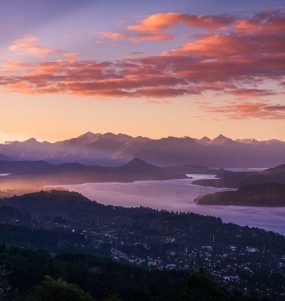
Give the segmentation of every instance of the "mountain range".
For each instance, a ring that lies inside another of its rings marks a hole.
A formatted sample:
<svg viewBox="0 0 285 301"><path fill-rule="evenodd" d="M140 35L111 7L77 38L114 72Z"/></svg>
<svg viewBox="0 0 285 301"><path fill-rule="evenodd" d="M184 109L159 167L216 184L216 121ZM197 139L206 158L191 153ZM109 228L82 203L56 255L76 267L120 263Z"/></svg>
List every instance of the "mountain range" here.
<svg viewBox="0 0 285 301"><path fill-rule="evenodd" d="M78 137L52 143L46 141L40 142L33 138L27 140L22 142L16 141L0 144L0 160L9 160L13 161L18 160L44 160L51 163L66 163L75 162L92 165L114 166L118 166L127 162L136 157L159 166L192 165L201 165L211 167L271 167L285 163L285 142L277 140L259 141L252 139L244 139L234 140L221 135L213 139L206 137L199 139L188 137L176 138L178 137L170 137L158 139L152 139L144 137L132 137L127 135L110 133L102 134L88 132Z"/></svg>

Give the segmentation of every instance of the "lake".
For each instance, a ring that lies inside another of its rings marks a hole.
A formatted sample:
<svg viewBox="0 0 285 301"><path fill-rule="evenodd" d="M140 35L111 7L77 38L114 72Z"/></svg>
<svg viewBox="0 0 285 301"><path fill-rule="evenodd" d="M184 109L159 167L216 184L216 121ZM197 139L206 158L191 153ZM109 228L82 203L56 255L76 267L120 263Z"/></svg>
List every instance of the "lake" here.
<svg viewBox="0 0 285 301"><path fill-rule="evenodd" d="M228 190L223 188L219 188L205 187L191 184L192 180L200 178L210 178L214 175L189 175L194 179L187 179L160 181L140 181L129 183L91 183L71 185L59 185L56 187L63 187L71 191L77 191L90 199L106 205L122 206L127 207L136 207L143 206L158 209L164 209L169 211L190 212L206 215L210 215L222 218L224 222L250 226L272 231L285 235L285 207L274 208L262 207L226 206L198 205L193 202L195 197L209 193Z"/></svg>

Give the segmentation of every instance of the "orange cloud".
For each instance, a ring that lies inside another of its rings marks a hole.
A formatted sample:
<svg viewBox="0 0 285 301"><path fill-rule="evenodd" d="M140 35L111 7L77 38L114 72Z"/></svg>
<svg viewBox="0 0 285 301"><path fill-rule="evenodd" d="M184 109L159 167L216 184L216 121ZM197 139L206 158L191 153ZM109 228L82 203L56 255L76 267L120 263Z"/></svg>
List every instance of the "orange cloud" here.
<svg viewBox="0 0 285 301"><path fill-rule="evenodd" d="M100 32L99 34L100 38L107 39L109 39L113 41L116 41L129 40L131 37L128 35L116 32Z"/></svg>
<svg viewBox="0 0 285 301"><path fill-rule="evenodd" d="M133 25L128 26L128 29L134 31L157 31L162 29L166 29L174 25L183 24L188 26L209 29L213 30L214 29L221 29L233 23L234 19L233 17L223 15L213 16L205 15L199 16L201 15L192 15L176 13L168 12L170 13L165 13L153 14L148 16L141 20L139 24Z"/></svg>
<svg viewBox="0 0 285 301"><path fill-rule="evenodd" d="M243 31L252 32L258 29L260 26L259 22L256 20L249 20L243 19L245 20L238 20L235 24L234 26L236 30Z"/></svg>
<svg viewBox="0 0 285 301"><path fill-rule="evenodd" d="M169 53L163 53L162 55L192 54L194 55L205 56L210 59L211 58L217 58L229 56L241 53L242 52L250 50L250 44L239 40L239 38L232 35L221 35L216 34L212 35L205 35L198 37L196 41L182 45L183 46L175 50L174 50Z"/></svg>
<svg viewBox="0 0 285 301"><path fill-rule="evenodd" d="M210 107L206 108L206 111L214 113L222 113L230 119L240 119L250 118L273 119L285 119L285 105L275 104L277 105L272 105L266 104L262 102L246 102L244 103L233 103L223 106L214 107Z"/></svg>
<svg viewBox="0 0 285 301"><path fill-rule="evenodd" d="M6 90L9 91L13 92L16 91L25 94L33 94L33 90L30 84L30 83L18 81L13 82L13 81L9 83Z"/></svg>
<svg viewBox="0 0 285 301"><path fill-rule="evenodd" d="M35 65L27 71L26 76L44 76L42 75L58 76L62 70L63 74L65 72L62 67L62 64L58 62L43 62L45 63L40 63ZM69 65L73 64L72 63L71 61Z"/></svg>
<svg viewBox="0 0 285 301"><path fill-rule="evenodd" d="M29 64L24 63L11 60L6 60L1 63L2 68L0 70L0 74L11 73L15 73L20 70L29 66Z"/></svg>
<svg viewBox="0 0 285 301"><path fill-rule="evenodd" d="M172 36L167 34L157 32L144 32L140 33L137 35L131 34L133 35L114 32L100 32L98 34L101 39L106 39L114 41L129 41L134 43L138 43L142 41L166 41L171 40L174 38Z"/></svg>
<svg viewBox="0 0 285 301"><path fill-rule="evenodd" d="M61 52L61 50L57 49L53 49L36 45L35 45L39 40L39 38L33 35L26 35L21 38L15 41L9 46L9 50L13 52L17 52L43 57Z"/></svg>
<svg viewBox="0 0 285 301"><path fill-rule="evenodd" d="M66 58L71 59L75 59L79 57L80 57L80 53L65 53L63 56Z"/></svg>
<svg viewBox="0 0 285 301"><path fill-rule="evenodd" d="M188 26L202 28L210 30L223 29L227 26L232 24L235 19L229 16L221 15L215 16L203 15L205 16L183 14L168 12L170 13L166 13L154 14L150 15L141 20L139 24L135 25L131 25L127 26L128 33L110 32L104 32L94 33L100 36L100 38L107 39L114 41L122 41L127 40L133 42L138 42L146 40L151 41L168 41L173 39L173 35L161 31L169 28L176 25L182 24Z"/></svg>

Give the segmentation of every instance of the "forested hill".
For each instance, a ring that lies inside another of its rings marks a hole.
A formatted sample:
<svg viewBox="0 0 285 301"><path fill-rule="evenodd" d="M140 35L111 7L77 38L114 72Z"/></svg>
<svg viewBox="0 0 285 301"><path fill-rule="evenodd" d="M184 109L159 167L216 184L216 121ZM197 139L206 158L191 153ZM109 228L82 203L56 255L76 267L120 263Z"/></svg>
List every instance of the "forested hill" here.
<svg viewBox="0 0 285 301"><path fill-rule="evenodd" d="M236 191L228 191L209 194L197 197L194 201L198 204L203 205L233 205L244 206L277 207L281 207L285 206L285 184L271 183L266 183L264 184L247 186L243 187Z"/></svg>
<svg viewBox="0 0 285 301"><path fill-rule="evenodd" d="M223 170L219 170L217 173L217 179L204 179L191 182L198 185L220 187L240 188L236 191L228 191L200 196L195 199L195 203L202 205L229 205L252 206L261 206L274 207L285 206L285 164L258 172L234 172Z"/></svg>
<svg viewBox="0 0 285 301"><path fill-rule="evenodd" d="M107 227L114 232L124 229L132 229L135 236L142 232L148 232L153 236L168 236L175 235L176 231L181 232L190 239L192 243L211 243L215 234L215 243L230 243L246 245L249 243L252 245L256 243L256 246L268 243L277 247L285 248L285 238L280 235L274 235L270 232L253 228L243 227L231 224L224 224L220 218L208 216L204 216L192 213L176 213L165 211L160 211L144 207L136 208L131 208L108 206L90 200L79 193L55 190L50 191L44 191L2 199L0 202L0 216L7 218L7 213L12 207L14 211L11 217L10 224L15 220L14 214L18 213L17 219L19 224L23 220L22 226L28 220L27 216L31 217L31 223L33 227L52 228L60 227L68 229L74 227L80 231L90 227ZM238 240L234 235L243 233ZM1 210L5 210L5 214L1 214ZM257 237L255 240L252 236Z"/></svg>
<svg viewBox="0 0 285 301"><path fill-rule="evenodd" d="M285 267L284 263L285 241L284 236L258 229L223 223L220 218L199 215L191 213L174 213L146 208L127 208L102 205L91 201L77 193L62 191L44 191L36 193L0 200L0 241L4 241L9 245L31 248L40 248L48 250L54 254L68 251L94 254L98 256L106 256L123 263L132 264L152 270L167 269L192 272L204 266L219 286L228 288L232 294L236 291L244 294L244 287L247 287L247 295L260 297L266 294L275 297L281 294L285 289Z"/></svg>
<svg viewBox="0 0 285 301"><path fill-rule="evenodd" d="M46 252L15 248L7 248L3 244L0 248L0 261L1 285L0 296L1 300L26 301L101 301L175 301L190 300L194 296L199 296L206 300L229 301L249 301L254 299L244 297L238 294L232 294L220 288L211 280L211 276L205 271L201 269L192 274L185 271L167 271L149 270L137 267L133 265L117 263L107 258L81 254L64 253L56 256L52 256Z"/></svg>

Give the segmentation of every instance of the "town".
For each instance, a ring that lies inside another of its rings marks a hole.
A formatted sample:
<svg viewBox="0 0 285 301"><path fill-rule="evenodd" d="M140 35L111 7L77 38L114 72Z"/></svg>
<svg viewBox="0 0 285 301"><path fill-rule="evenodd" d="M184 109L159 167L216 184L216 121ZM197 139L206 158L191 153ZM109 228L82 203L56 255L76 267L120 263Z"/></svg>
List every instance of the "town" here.
<svg viewBox="0 0 285 301"><path fill-rule="evenodd" d="M232 224L223 224L220 218L200 216L196 214L176 213L145 208L129 208L106 206L90 201L79 194L62 191L47 191L4 200L5 206L0 208L1 221L7 224L27 227L31 229L41 229L62 235L50 251L56 253L64 251L73 251L110 257L115 261L130 264L134 264L152 270L180 270L192 272L202 267L209 272L215 282L233 293L239 293L246 296L266 297L274 297L281 296L285 291L285 258L284 254L285 238L281 235L255 228L243 227ZM17 246L26 247L33 247L31 241L18 241ZM46 237L42 234L39 240L46 241ZM21 200L26 208L21 212ZM53 202L53 198L57 198L57 202ZM42 198L42 202L35 201ZM7 209L10 205L13 209ZM1 213L5 209L5 215ZM7 212L10 210L10 218Z"/></svg>

